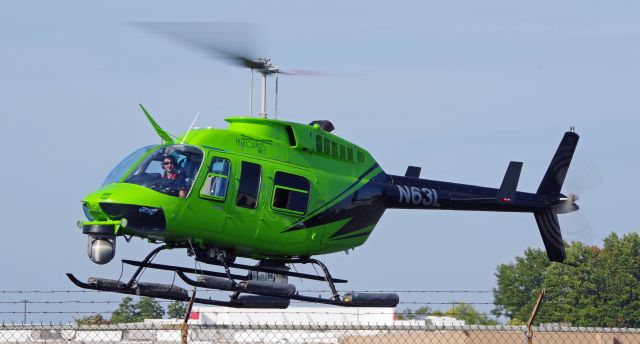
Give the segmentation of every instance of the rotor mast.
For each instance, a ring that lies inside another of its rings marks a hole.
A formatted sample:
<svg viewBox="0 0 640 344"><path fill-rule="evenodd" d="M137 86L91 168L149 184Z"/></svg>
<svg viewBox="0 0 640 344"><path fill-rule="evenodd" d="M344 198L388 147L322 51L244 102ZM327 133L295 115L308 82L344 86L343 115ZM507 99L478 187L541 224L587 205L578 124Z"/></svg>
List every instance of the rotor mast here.
<svg viewBox="0 0 640 344"><path fill-rule="evenodd" d="M261 108L258 116L265 118L267 117L267 77L273 74L276 74L275 96L274 100L275 104L275 116L277 119L277 105L278 99L277 95L278 85L277 86L278 80L277 76L280 72L278 68L272 64L270 58L259 58L251 61L248 64L251 70L250 101L250 115L253 115L253 85L254 81L253 76L253 72L256 71L261 74L262 78L261 82L262 86L261 93Z"/></svg>

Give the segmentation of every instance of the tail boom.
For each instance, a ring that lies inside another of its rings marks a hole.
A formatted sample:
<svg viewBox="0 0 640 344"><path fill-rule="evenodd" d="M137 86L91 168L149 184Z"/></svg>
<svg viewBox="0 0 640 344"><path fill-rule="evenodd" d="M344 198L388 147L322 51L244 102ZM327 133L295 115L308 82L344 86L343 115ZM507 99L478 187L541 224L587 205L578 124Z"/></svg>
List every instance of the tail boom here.
<svg viewBox="0 0 640 344"><path fill-rule="evenodd" d="M499 189L437 181L416 178L419 173L409 173L405 176L390 175L384 193L386 207L404 209L433 209L456 210L510 212L524 212L533 213L550 261L561 262L567 259L557 214L575 211L580 208L575 204L576 195L565 196L560 192L580 136L572 130L565 133L536 193L517 192L516 188L522 164L518 162L511 162Z"/></svg>

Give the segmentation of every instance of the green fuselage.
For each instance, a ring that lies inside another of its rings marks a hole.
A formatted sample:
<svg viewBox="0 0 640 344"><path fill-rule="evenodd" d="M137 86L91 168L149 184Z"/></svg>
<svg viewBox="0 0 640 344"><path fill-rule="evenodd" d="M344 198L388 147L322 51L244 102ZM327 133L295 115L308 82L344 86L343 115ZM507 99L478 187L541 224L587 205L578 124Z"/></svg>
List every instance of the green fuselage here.
<svg viewBox="0 0 640 344"><path fill-rule="evenodd" d="M185 198L161 192L131 176L138 173L140 177L149 177L150 173L140 172L142 166L159 149L171 150L173 145L150 147L137 158L124 173L89 195L83 201L89 217L97 221L127 219L129 225L119 230L118 234L131 235L169 243L185 244L189 241L202 248L212 247L227 249L238 255L256 258L274 256L306 256L339 251L363 245L385 208L365 203L367 222L355 218L336 206L383 172L367 151L315 126L267 119L237 117L226 120L231 123L228 129L194 129L177 141L202 153L200 166L190 165L194 169ZM259 175L256 199L248 205L243 198L240 183L255 184L256 180L243 181L243 170L247 175L252 171L244 166L252 167ZM209 190L224 178L227 189L213 196ZM221 161L227 163L227 170L221 174L213 165ZM297 180L308 181L308 187L295 186ZM280 183L285 175L293 180Z"/></svg>
<svg viewBox="0 0 640 344"><path fill-rule="evenodd" d="M525 212L534 214L551 260L564 261L564 248L556 214L575 211L579 208L572 199L559 192L579 137L573 132L566 132L536 193L517 192L516 188L522 163L511 162L500 189L422 179L411 167L405 176L387 175L367 151L322 129L318 124L310 125L259 118L236 117L227 119L230 124L228 129L195 129L174 141L151 119L153 125L167 144L145 147L131 154L113 170L101 188L87 196L83 202L89 221L82 224L83 232L89 235L90 258L102 265L112 259L115 246L113 235L132 235L177 246L193 246L199 250L222 249L234 255L255 258L304 257L347 250L362 245L367 239L387 208L469 210L476 211Z"/></svg>

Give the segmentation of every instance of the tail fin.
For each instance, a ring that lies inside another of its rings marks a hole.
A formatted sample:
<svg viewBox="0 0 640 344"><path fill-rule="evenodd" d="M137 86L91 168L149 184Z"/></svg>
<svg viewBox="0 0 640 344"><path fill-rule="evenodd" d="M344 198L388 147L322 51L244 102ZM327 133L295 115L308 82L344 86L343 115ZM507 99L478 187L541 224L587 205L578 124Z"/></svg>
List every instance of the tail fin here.
<svg viewBox="0 0 640 344"><path fill-rule="evenodd" d="M561 232L557 214L551 210L544 210L546 211L533 213L538 225L539 230L542 237L549 260L556 262L563 262L566 257L566 254Z"/></svg>
<svg viewBox="0 0 640 344"><path fill-rule="evenodd" d="M559 194L563 184L570 164L579 139L579 135L573 131L566 132L548 168L537 191L537 194L550 195L554 195Z"/></svg>
<svg viewBox="0 0 640 344"><path fill-rule="evenodd" d="M554 201L562 197L561 190L563 184L574 153L579 139L579 135L572 131L566 132L547 170L537 191L537 194L545 195L549 197ZM553 208L549 208L543 211L534 213L535 218L547 252L549 259L556 262L563 262L566 257L566 255L560 227L557 215Z"/></svg>

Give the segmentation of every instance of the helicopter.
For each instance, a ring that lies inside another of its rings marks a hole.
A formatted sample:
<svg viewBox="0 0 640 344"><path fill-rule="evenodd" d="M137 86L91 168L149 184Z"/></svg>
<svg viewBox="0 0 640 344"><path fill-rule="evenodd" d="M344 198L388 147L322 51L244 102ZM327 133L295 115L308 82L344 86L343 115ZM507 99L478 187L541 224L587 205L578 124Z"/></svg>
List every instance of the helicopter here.
<svg viewBox="0 0 640 344"><path fill-rule="evenodd" d="M336 285L348 281L332 276L327 266L314 256L346 251L365 244L387 209L484 211L532 213L537 223L549 260L564 263L566 255L557 215L577 211L577 195L564 195L561 190L579 139L573 127L565 133L538 188L535 193L516 191L523 162L510 161L500 187L494 188L424 179L419 166L408 166L404 175L387 174L366 149L334 133L335 127L330 120L317 120L307 124L268 118L266 108L267 77L276 76L276 100L278 74L288 74L265 58L255 59L237 55L229 55L235 63L262 75L262 94L261 111L255 116L227 118L228 129L191 127L178 138L165 131L141 104L141 109L163 143L140 148L122 160L108 175L100 188L92 192L81 201L86 220L77 221L77 225L88 238L87 249L89 258L96 264L107 264L114 258L117 238L129 239L136 237L160 244L141 261L124 259L122 263L138 267L128 281L91 277L84 283L69 272L67 277L80 288L239 308L287 308L292 300L348 307L395 307L399 302L399 295L390 293L339 293ZM186 289L173 284L143 282L138 279L144 268L171 271L187 284L194 287L230 292L229 300L190 297ZM154 259L162 250L183 249L197 261L219 269L214 271L153 263ZM288 281L289 277L326 282L330 290L330 297L303 295ZM313 275L289 270L295 264L310 264L321 269L322 274ZM255 265L236 263L238 256L258 261ZM232 273L231 269L242 270L247 274Z"/></svg>

